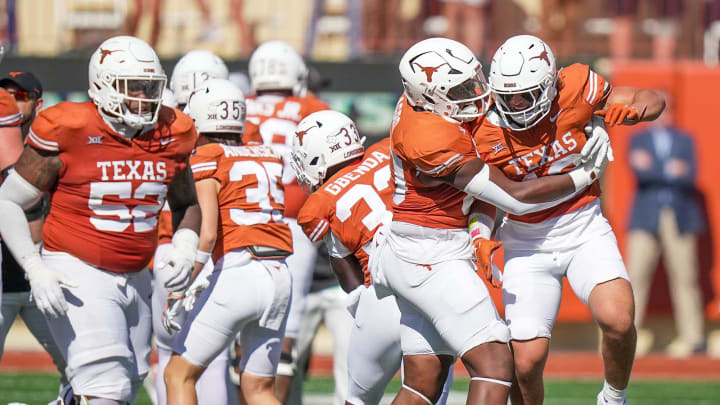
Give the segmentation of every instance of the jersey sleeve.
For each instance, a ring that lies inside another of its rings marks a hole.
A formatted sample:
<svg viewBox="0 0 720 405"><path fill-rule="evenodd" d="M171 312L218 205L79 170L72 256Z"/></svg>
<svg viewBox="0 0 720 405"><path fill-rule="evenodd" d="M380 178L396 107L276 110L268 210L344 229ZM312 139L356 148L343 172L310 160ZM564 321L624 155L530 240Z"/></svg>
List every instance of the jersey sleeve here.
<svg viewBox="0 0 720 405"><path fill-rule="evenodd" d="M263 140L259 132L259 120L252 118L248 118L250 119L246 119L245 128L242 138L243 144L248 145L263 145Z"/></svg>
<svg viewBox="0 0 720 405"><path fill-rule="evenodd" d="M593 71L589 66L580 64L574 64L563 70L567 76L563 79L571 83L575 82L580 84L584 84L581 97L583 101L594 108L602 102L607 99L612 87L608 81L602 76Z"/></svg>
<svg viewBox="0 0 720 405"><path fill-rule="evenodd" d="M40 112L34 120L27 137L27 143L32 147L36 149L48 152L61 152L60 138L65 124L63 121L63 102L57 105L46 109Z"/></svg>
<svg viewBox="0 0 720 405"><path fill-rule="evenodd" d="M319 111L329 110L330 108L328 104L318 98L314 94L310 94L303 99L303 109L302 116L304 117L312 113Z"/></svg>
<svg viewBox="0 0 720 405"><path fill-rule="evenodd" d="M6 89L0 89L0 127L7 127L18 126L22 121L22 116L12 95Z"/></svg>
<svg viewBox="0 0 720 405"><path fill-rule="evenodd" d="M411 144L404 146L406 156L410 162L414 164L419 171L431 177L442 177L452 173L465 163L478 157L476 150L469 133L459 126L447 123L451 125L437 125L426 127L423 136L408 136L406 140L412 139Z"/></svg>
<svg viewBox="0 0 720 405"><path fill-rule="evenodd" d="M297 220L303 231L310 240L315 243L323 239L330 229L330 224L329 219L331 215L329 211L329 204L324 201L320 192L316 192L308 198L301 208L298 214Z"/></svg>
<svg viewBox="0 0 720 405"><path fill-rule="evenodd" d="M190 164L194 180L198 181L209 178L215 178L218 170L218 162L223 152L222 148L217 144L207 144L197 148L195 154L190 157Z"/></svg>
<svg viewBox="0 0 720 405"><path fill-rule="evenodd" d="M325 235L324 240L330 257L339 258L344 258L353 254L353 252L345 246L337 235L331 231Z"/></svg>

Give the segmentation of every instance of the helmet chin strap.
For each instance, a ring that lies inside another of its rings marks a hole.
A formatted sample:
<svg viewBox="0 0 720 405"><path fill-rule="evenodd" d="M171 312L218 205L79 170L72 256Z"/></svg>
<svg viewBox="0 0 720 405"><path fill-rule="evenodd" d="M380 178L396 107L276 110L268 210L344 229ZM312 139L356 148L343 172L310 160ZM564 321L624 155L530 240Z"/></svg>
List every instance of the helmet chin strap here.
<svg viewBox="0 0 720 405"><path fill-rule="evenodd" d="M104 112L102 108L98 108L99 112L101 116L111 129L119 135L125 139L129 140L133 138L141 133L151 129L155 125L141 126L139 127L127 125L124 120L120 117L110 115Z"/></svg>

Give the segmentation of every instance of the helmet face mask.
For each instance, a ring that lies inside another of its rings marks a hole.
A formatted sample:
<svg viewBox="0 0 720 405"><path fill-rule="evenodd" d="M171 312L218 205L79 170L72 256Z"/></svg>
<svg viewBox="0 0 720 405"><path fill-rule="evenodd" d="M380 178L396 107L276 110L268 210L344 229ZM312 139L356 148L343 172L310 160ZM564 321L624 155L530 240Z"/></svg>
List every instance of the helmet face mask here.
<svg viewBox="0 0 720 405"><path fill-rule="evenodd" d="M140 129L146 126L154 125L157 121L163 93L167 80L158 58L153 49L145 42L137 38L126 36L112 37L102 43L92 56L89 65L89 95L100 111L135 129Z"/></svg>
<svg viewBox="0 0 720 405"><path fill-rule="evenodd" d="M419 42L406 51L401 60L399 68L405 91L406 98L411 105L462 122L470 121L485 113L490 106L490 91L482 71L482 66L471 51L464 44L445 38L431 38Z"/></svg>
<svg viewBox="0 0 720 405"><path fill-rule="evenodd" d="M326 110L313 113L304 118L297 126L296 135L293 139L291 166L295 172L298 182L306 193L312 193L323 185L330 169L350 162L364 155L363 140L360 136L355 125L351 119L342 113L330 110Z"/></svg>
<svg viewBox="0 0 720 405"><path fill-rule="evenodd" d="M518 35L509 39L498 49L493 58L490 73L490 88L495 97L495 106L508 124L515 130L524 130L532 127L542 120L549 112L557 92L556 86L557 76L555 59L549 47L541 39L528 35ZM527 102L522 102L520 97Z"/></svg>
<svg viewBox="0 0 720 405"><path fill-rule="evenodd" d="M240 89L228 80L220 79L210 79L202 84L191 93L186 108L186 112L193 120L199 134L207 136L211 141L229 144L239 144L245 129L246 107L244 95Z"/></svg>

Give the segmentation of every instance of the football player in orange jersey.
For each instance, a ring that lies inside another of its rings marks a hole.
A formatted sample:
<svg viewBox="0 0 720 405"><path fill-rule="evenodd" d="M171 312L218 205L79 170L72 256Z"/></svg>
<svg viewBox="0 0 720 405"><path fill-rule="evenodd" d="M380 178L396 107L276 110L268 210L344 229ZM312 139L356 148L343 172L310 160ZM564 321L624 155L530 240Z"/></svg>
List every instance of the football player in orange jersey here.
<svg viewBox="0 0 720 405"><path fill-rule="evenodd" d="M602 351L605 364L605 384L597 398L598 404L623 404L634 355L636 333L633 325L634 307L631 285L611 227L600 211L600 183L595 182L570 200L549 209L524 215L507 215L496 236L504 245L503 301L514 355L516 382L511 393L513 404L542 404L544 395L542 376L552 328L560 306L562 279L566 276L575 293L590 309L591 314L602 330ZM586 65L576 64L557 70L553 53L541 39L527 35L509 38L495 53L490 69L489 84L496 101L485 117L474 124L473 131L480 156L485 162L502 170L508 177L520 181L568 172L582 163L581 149L586 148L585 124L595 115L604 116L606 125L629 124L656 119L664 108L664 99L655 91L630 87L614 87ZM474 241L481 262L489 262L489 249L482 246L494 243L480 237ZM494 209L489 215L494 219Z"/></svg>
<svg viewBox="0 0 720 405"><path fill-rule="evenodd" d="M329 109L328 105L306 91L308 70L299 54L288 44L282 41L269 41L259 46L252 54L249 63L249 74L253 95L247 97L247 126L244 138L245 143L257 143L275 146L289 161L295 128L301 119L314 112ZM284 172L283 183L285 187L285 218L293 233L293 246L294 254L287 259L288 266L293 276L293 295L276 387L279 398L284 401L287 396L295 366L292 349L299 332L301 319L305 308L305 298L309 291L317 254L314 246L308 239L297 224L296 218L300 208L307 197L298 185L292 170ZM338 381L341 390L343 383Z"/></svg>
<svg viewBox="0 0 720 405"><path fill-rule="evenodd" d="M75 394L91 405L131 403L149 370L151 321L150 308L150 273L145 268L157 245L157 216L166 197L175 215L177 231L173 237L173 248L165 267L159 270L159 279L169 290L182 290L189 280L197 250L200 213L196 203L187 160L198 138L191 119L180 112L160 105L166 78L155 51L143 41L134 37L120 36L105 40L91 56L89 66L89 101L81 103L63 102L39 113L28 134L28 145L0 190L0 209L4 214L0 221L0 231L10 250L26 272L37 307L46 315L53 336L67 362L66 372ZM51 194L50 212L44 225L42 258L32 242L22 209L37 201L44 190Z"/></svg>
<svg viewBox="0 0 720 405"><path fill-rule="evenodd" d="M446 38L431 38L413 45L402 57L399 67L405 94L399 99L391 129L390 149L395 186L393 198L393 219L388 229L379 229L375 235L377 250L370 257L369 268L378 294L394 293L401 313L401 342L404 366L404 383L394 403L413 404L431 404L438 398L444 374L457 356L462 359L471 376L468 404L506 404L512 377L512 358L508 347L509 331L495 309L484 284L475 274L470 236L467 231L468 212L474 197L518 214L540 210L552 206L584 189L603 169L608 156L601 156L565 175L521 182L510 181L499 169L488 166L479 158L467 124L485 112L489 103L489 92L478 61L466 46Z"/></svg>
<svg viewBox="0 0 720 405"><path fill-rule="evenodd" d="M390 169L389 138L384 138L365 151L355 125L350 118L339 112L328 110L311 114L299 123L293 143L292 161L299 183L312 193L302 207L298 216L298 222L312 242L325 241L333 268L342 288L348 293L347 306L355 320L350 340L351 349L348 354L348 390L345 404L358 405L379 404L387 384L399 369L401 361L400 336L400 314L393 296L377 299L367 268L368 259L373 249L372 237L381 224L390 222L393 186ZM437 403L445 403L446 395Z"/></svg>
<svg viewBox="0 0 720 405"><path fill-rule="evenodd" d="M180 332L173 342L173 353L164 374L169 405L198 404L195 384L209 363L231 343L239 332L242 352L239 368L241 372L240 384L245 403L252 405L281 404L274 396L273 388L290 301L292 279L284 258L292 253L292 236L289 227L283 220L283 187L282 183L283 159L275 148L264 145L241 145L245 121L245 102L241 91L228 80L210 79L193 92L186 109L195 121L200 135L199 146L190 160L203 219L201 227L199 248L195 270L199 271L211 257L216 266L209 278L209 286L199 296Z"/></svg>
<svg viewBox="0 0 720 405"><path fill-rule="evenodd" d="M9 167L16 162L23 150L23 138L20 130L20 126L24 120L22 115L18 108L14 98L6 89L0 87L0 182L4 178ZM5 49L0 42L0 61L2 61ZM0 323L2 319L0 315ZM0 299L2 295L0 292Z"/></svg>
<svg viewBox="0 0 720 405"><path fill-rule="evenodd" d="M197 293L196 289L205 279L204 275L211 270L211 265L207 265L202 277L197 278L181 298L165 312L168 301L168 292L162 283L154 283L152 303L153 331L158 353L157 376L154 381L157 394L157 405L166 405L166 390L162 376L172 353L172 343L177 329L186 315L185 307L189 305L185 296ZM193 90L207 80L212 78L227 79L228 69L221 58L207 50L192 50L179 59L173 69L169 86L163 93L163 104L174 103L173 107L184 108ZM207 369L199 380L197 388L200 396L208 403L223 404L236 399L235 387L228 383L229 376L228 372L229 356L228 352L224 351L208 365ZM159 215L158 229L159 243L153 261L154 269L153 276L163 266L171 247L172 228L170 208L165 204ZM167 95L172 95L172 99Z"/></svg>

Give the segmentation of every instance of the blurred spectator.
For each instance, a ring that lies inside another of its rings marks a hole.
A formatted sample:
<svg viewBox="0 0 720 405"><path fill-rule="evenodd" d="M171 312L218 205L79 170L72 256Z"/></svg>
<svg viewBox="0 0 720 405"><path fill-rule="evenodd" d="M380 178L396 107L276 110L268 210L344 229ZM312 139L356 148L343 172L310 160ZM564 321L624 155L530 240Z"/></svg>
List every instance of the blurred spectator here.
<svg viewBox="0 0 720 405"><path fill-rule="evenodd" d="M399 46L398 30L400 23L400 0L366 0L362 2L363 6L363 31L365 48L367 52L380 53L391 53L397 51Z"/></svg>
<svg viewBox="0 0 720 405"><path fill-rule="evenodd" d="M575 53L575 37L577 36L576 25L578 21L582 7L582 0L543 0L542 11L540 37L550 44L552 49L557 49L556 55L563 57L572 57Z"/></svg>
<svg viewBox="0 0 720 405"><path fill-rule="evenodd" d="M349 58L355 59L362 55L365 51L363 41L363 25L364 17L363 12L364 8L362 0L348 0L345 4L344 15L337 15L339 10L328 10L327 6L329 2L325 0L313 0L312 5L312 11L306 34L303 53L308 58L313 54L318 37L323 35L327 36L330 32L347 34L347 38L349 42ZM325 56L321 53L321 58ZM323 19L325 23L321 23Z"/></svg>
<svg viewBox="0 0 720 405"><path fill-rule="evenodd" d="M665 349L670 356L683 357L704 349L703 327L703 310L698 282L697 237L703 228L702 214L696 200L695 178L696 174L696 164L693 138L673 125L673 100L666 96L667 105L662 115L649 128L632 137L629 158L629 162L637 180L637 189L632 211L628 236L627 261L635 295L638 338L637 355L644 355L652 349L653 338L650 331L642 329L654 273L661 254L667 273L678 337Z"/></svg>
<svg viewBox="0 0 720 405"><path fill-rule="evenodd" d="M676 40L679 29L679 20L684 9L684 0L652 0L655 11L657 22L652 28L653 41L652 46L652 55L655 60L665 62L672 60L675 56ZM632 58L634 29L636 25L638 13L638 0L605 0L607 9L613 19L613 29L610 35L610 53L613 60L622 61Z"/></svg>
<svg viewBox="0 0 720 405"><path fill-rule="evenodd" d="M240 34L240 56L244 57L248 57L252 51L256 47L252 27L245 21L244 8L245 0L230 0L230 9Z"/></svg>
<svg viewBox="0 0 720 405"><path fill-rule="evenodd" d="M156 47L161 27L161 16L164 0L135 0L134 13L128 14L127 25L127 34L133 36L137 36L140 19L144 13L144 2L150 2L151 21L150 36L148 42L154 49ZM217 41L221 40L221 30L212 23L209 7L206 0L195 0L197 6L201 14L203 26L197 39L204 42ZM234 7L239 0L234 0L232 6ZM242 1L240 1L240 8L242 8Z"/></svg>
<svg viewBox="0 0 720 405"><path fill-rule="evenodd" d="M720 55L720 0L705 0L705 7L703 15L704 23L704 54L703 56L705 63L711 66L717 66Z"/></svg>
<svg viewBox="0 0 720 405"><path fill-rule="evenodd" d="M491 4L491 0L443 0L444 4L443 12L447 21L448 27L446 36L452 39L459 41L467 46L477 55L485 51L485 35L487 12Z"/></svg>

